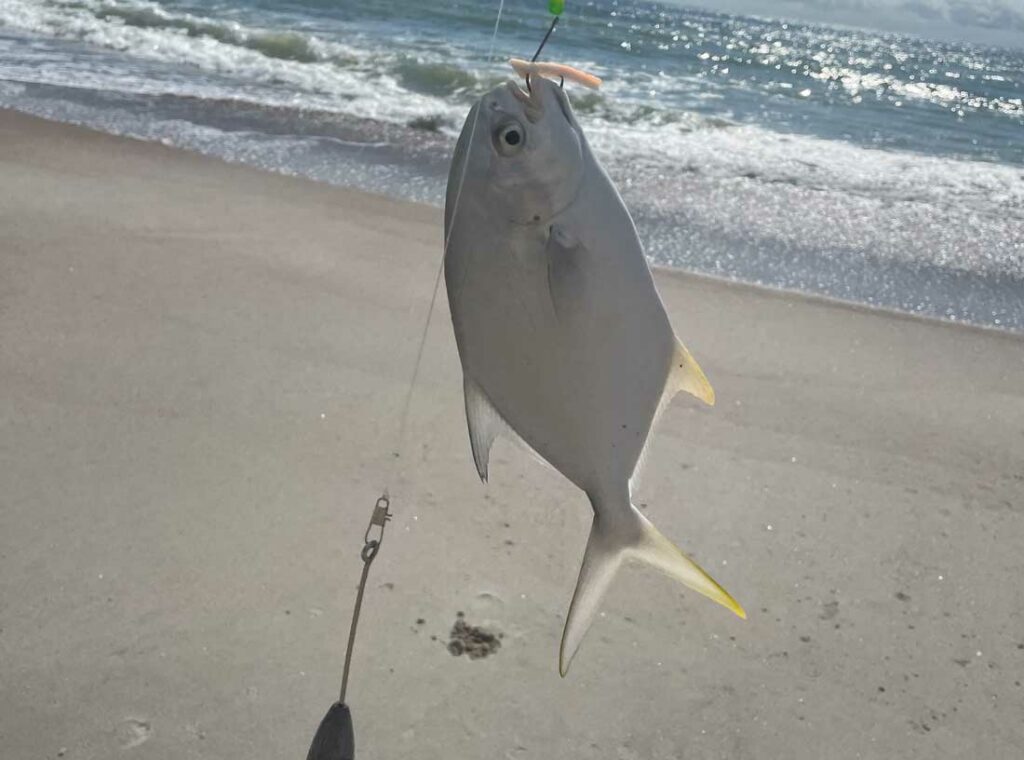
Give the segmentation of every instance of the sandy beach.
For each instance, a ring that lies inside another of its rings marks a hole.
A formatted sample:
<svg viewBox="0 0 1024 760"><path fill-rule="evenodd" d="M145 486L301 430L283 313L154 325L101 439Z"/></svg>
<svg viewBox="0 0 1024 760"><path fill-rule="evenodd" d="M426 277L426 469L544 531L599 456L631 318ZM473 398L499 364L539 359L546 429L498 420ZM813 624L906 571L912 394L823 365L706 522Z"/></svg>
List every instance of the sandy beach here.
<svg viewBox="0 0 1024 760"><path fill-rule="evenodd" d="M441 252L441 211L232 165L170 149L0 111L0 755L6 760L113 758L304 758L314 730L337 691L365 524L380 489L390 487L395 515L368 586L350 691L360 760L467 758L763 759L1020 758L1024 756L1024 344L1022 336L937 322L661 270L656 280L673 322L717 389L715 409L680 396L658 426L637 502L663 531L717 576L750 613L745 622L641 566L623 572L565 680L557 672L558 643L591 518L584 494L507 442L497 443L486 488L476 478L465 428L460 371L442 288L433 317L403 453L395 463L397 424ZM448 653L449 632L458 614L502 636L499 650L480 660Z"/></svg>

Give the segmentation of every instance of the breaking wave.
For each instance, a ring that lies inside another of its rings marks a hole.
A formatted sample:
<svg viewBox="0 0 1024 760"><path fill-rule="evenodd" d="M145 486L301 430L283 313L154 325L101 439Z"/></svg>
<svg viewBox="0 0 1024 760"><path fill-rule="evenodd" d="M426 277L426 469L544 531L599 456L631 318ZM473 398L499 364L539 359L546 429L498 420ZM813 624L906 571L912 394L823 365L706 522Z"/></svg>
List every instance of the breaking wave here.
<svg viewBox="0 0 1024 760"><path fill-rule="evenodd" d="M1024 102L1005 54L985 54L934 44L919 62L894 39L807 26L779 28L766 21L698 13L677 23L665 23L666 14L655 6L637 6L629 10L612 10L607 25L585 15L577 23L591 48L603 49L622 60L578 61L599 70L622 64L607 82L605 94L586 94L579 99L579 111L606 122L694 128L723 100L734 99L733 115L738 122L758 115L749 111L742 92L755 88L773 95L786 127L800 129L805 101L847 106L870 105L939 109L961 118L970 113L1006 118L1024 126ZM218 18L145 0L8 0L0 4L0 25L89 44L129 54L139 60L185 65L213 75L242 77L250 84L292 88L291 98L309 97L313 107L404 123L428 113L446 119L448 129L455 129L469 97L508 74L505 67L481 61L471 47L447 40L432 40L423 45L406 38L384 47L348 25L297 23L294 16L250 13ZM697 69L696 74L671 75L657 67L681 61ZM636 54L652 57L655 65L629 69ZM281 100L281 92L257 94L242 88L242 96ZM888 138L894 148L903 147L898 129ZM61 84L43 73L30 80ZM1024 148L1009 146L1002 149L1024 156ZM950 145L948 149L970 152L971 146ZM517 26L514 15L505 24Z"/></svg>
<svg viewBox="0 0 1024 760"><path fill-rule="evenodd" d="M592 145L620 184L657 261L956 317L958 284L918 301L904 294L921 288L910 275L879 295L871 267L921 267L1001 279L1003 307L986 306L994 291L985 284L966 318L1024 327L1024 187L1024 55L1015 52L650 5L593 0L562 29L557 57L606 77L602 91L568 90ZM346 6L314 0L229 0L215 4L184 0L0 0L0 105L196 150L258 166L438 203L451 146L473 98L509 76L504 62L484 60L494 20L483 4L461 0L437 4L406 0L370 0ZM533 49L537 32L525 3L509 2L495 59ZM842 291L854 263L864 275L861 292Z"/></svg>
<svg viewBox="0 0 1024 760"><path fill-rule="evenodd" d="M308 63L329 58L314 39L298 33L247 30L239 25L219 23L189 15L174 15L157 6L123 6L104 4L93 10L97 19L119 21L125 25L146 29L181 31L191 37L208 37L223 43L234 45L257 51L271 58Z"/></svg>

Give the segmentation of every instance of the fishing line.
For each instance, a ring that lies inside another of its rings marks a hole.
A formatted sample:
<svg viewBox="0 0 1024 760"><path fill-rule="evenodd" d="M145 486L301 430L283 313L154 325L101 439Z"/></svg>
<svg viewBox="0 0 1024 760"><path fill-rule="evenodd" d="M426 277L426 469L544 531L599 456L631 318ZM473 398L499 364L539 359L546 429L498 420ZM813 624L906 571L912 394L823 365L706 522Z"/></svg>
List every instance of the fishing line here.
<svg viewBox="0 0 1024 760"><path fill-rule="evenodd" d="M551 23L548 29L530 60L531 63L536 62L539 56L558 23L560 18L560 14L564 8L564 4L563 0L552 0L549 4L549 9L554 15ZM530 74L527 73L525 79L527 90L532 93Z"/></svg>
<svg viewBox="0 0 1024 760"><path fill-rule="evenodd" d="M389 489L385 487L383 494L377 499L364 539L364 546L360 556L364 564L355 601L347 644L340 690L336 707L344 708L344 713L335 710L335 718L329 721L331 711L325 719L310 751L309 758L320 757L330 743L336 751L337 736L321 736L328 724L347 722L349 728L341 733L351 734L351 720L344 705L361 606L370 567L382 543L386 524L391 519ZM444 266L444 260L450 240L450 230L444 242L443 254L435 276L432 293L425 321L421 333L411 378L404 398L399 420L397 440L392 459L391 472L386 483L392 482L397 476L398 460L404 444L413 394L417 382ZM492 61L505 1L500 0L495 22L485 60ZM453 221L458 210L462 191L468 167L468 154L459 179L452 214ZM470 130L469 144L472 145L479 117L478 108ZM375 539L369 537L375 527L378 531Z"/></svg>
<svg viewBox="0 0 1024 760"><path fill-rule="evenodd" d="M561 16L555 15L552 20L551 24L539 45L536 51L530 60L534 63L536 61L556 26Z"/></svg>
<svg viewBox="0 0 1024 760"><path fill-rule="evenodd" d="M435 277L430 302L420 338L411 379L404 399L399 421L397 444L393 452L391 474L386 482L390 483L397 476L400 454L403 447L414 390L417 382L434 309L444 268L444 262L450 242L451 232L454 228L454 221L459 209L462 191L469 164L469 153L467 152L458 183L448 232L445 237L442 255ZM490 42L485 60L489 63L492 59L504 7L504 0L499 0L499 6ZM467 144L471 147L479 119L480 109L476 109ZM385 488L385 498L389 491Z"/></svg>
<svg viewBox="0 0 1024 760"><path fill-rule="evenodd" d="M339 699L331 707L321 722L310 747L306 760L351 760L354 756L354 738L351 713L345 701L358 622L370 567L382 544L386 523L392 518L387 485L382 495L377 499L364 538L364 546L361 553L363 568L354 605L344 663ZM448 250L455 219L460 207L462 192L469 165L469 158L481 111L477 108L469 131L468 148L460 174L441 257L435 277L428 309L420 336L412 373L400 413L396 445L394 449L388 478L385 482L389 484L397 478L400 456L404 446L413 395L417 383ZM554 30L564 6L564 0L549 0L549 9L555 16L532 60L536 60ZM490 63L493 56L504 7L504 0L499 0L498 10L485 60ZM370 538L376 528L376 536Z"/></svg>
<svg viewBox="0 0 1024 760"><path fill-rule="evenodd" d="M448 233L445 238L442 256L435 277L430 301L419 341L412 374L404 399L400 415L396 446L393 451L389 478L385 481L388 485L397 477L400 457L406 435L412 399L419 375L433 313L435 307L454 220L459 208L463 186L469 165L468 152L462 168L453 206L451 222ZM364 544L364 570L357 596L347 651L340 699L344 700L352 651L367 571L383 537L384 524L392 517L389 511L390 499L387 484L382 495L377 501ZM505 0L499 0L499 5L485 60L490 62L493 56L504 7ZM477 108L471 128L468 144L472 145L480 113ZM368 538L370 530L375 526L380 528L379 540L372 541Z"/></svg>
<svg viewBox="0 0 1024 760"><path fill-rule="evenodd" d="M389 483L397 477L400 455L404 443L414 390L417 382L434 309L436 302L451 234L460 204L463 187L469 164L469 152L467 152L458 183L448 232L445 237L441 261L436 272L429 306L419 342L410 383L404 398L398 429L397 444L393 451L391 473L387 481ZM530 61L536 61L555 29L564 10L564 0L549 0L548 10L553 14L552 21ZM503 13L504 0L500 0L492 35L485 60L491 62ZM481 112L477 109L471 126L467 144L470 152ZM385 487L384 498L389 494ZM527 76L527 85L529 88L529 76Z"/></svg>

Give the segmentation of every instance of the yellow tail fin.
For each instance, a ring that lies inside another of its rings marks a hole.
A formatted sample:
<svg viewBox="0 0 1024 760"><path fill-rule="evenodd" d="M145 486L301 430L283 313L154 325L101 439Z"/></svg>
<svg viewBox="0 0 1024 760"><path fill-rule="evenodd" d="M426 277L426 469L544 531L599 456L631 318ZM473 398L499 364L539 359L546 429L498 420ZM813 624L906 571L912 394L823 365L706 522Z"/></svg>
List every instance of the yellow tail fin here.
<svg viewBox="0 0 1024 760"><path fill-rule="evenodd" d="M564 629L559 658L560 675L565 676L584 636L599 610L600 604L615 574L625 559L637 559L652 565L678 581L727 608L741 618L746 620L746 614L740 604L697 564L690 559L634 508L630 505L630 513L614 520L602 519L600 513L596 510L579 577Z"/></svg>

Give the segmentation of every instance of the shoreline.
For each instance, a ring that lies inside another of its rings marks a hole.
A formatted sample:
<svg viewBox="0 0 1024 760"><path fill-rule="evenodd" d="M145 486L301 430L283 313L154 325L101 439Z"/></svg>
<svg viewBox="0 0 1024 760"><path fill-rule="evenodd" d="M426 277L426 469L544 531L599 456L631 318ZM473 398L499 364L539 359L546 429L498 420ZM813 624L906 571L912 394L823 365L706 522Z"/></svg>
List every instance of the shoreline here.
<svg viewBox="0 0 1024 760"><path fill-rule="evenodd" d="M79 128L126 139L161 145L231 165L245 166L273 174L301 179L321 185L347 188L354 192L401 202L420 203L435 209L441 206L425 201L425 187L419 187L412 198L403 198L385 191L386 182L379 177L372 179L373 169L366 175L368 165L354 170L360 178L356 183L342 183L335 178L309 176L300 169L258 165L246 158L231 160L217 152L203 151L194 146L170 144L164 139L150 139L107 131L83 124L49 119L9 108L0 108L0 112L7 112L25 117ZM652 269L676 272L740 286L821 299L826 302L842 303L857 308L877 309L886 313L901 314L948 324L1024 336L1024 326L997 325L982 321L971 321L889 305L842 297L834 294L805 290L743 279L741 273L735 277L698 268L684 268L654 261L651 255L664 247L663 243L644 241L648 251L648 260ZM998 279L993 280L991 273L946 269L938 267L924 279L932 287L944 287L939 284L946 278L967 277L973 283L972 288L997 288ZM898 271L900 279L912 278L911 269L905 269L906 264L894 261L873 271L869 268L848 271L851 279L876 279L884 292L886 279ZM423 133L418 136L424 144L417 150L436 150L441 141L433 133ZM991 308L1008 309L1007 293L989 292ZM976 296L976 291L964 291L961 303L971 303ZM431 175L438 170L434 163L421 167ZM630 208L637 219L642 221L642 210ZM429 184L439 179L430 175L425 181ZM392 130L411 129L392 125L387 125ZM409 166L401 164L403 172L409 173ZM740 251L757 259L757 253ZM766 240L764 250L771 250L771 246ZM664 230L656 235L657 240L664 236ZM359 182L373 186L369 188L359 186ZM768 255L769 259L782 253L776 252ZM883 292L883 300L893 298ZM385 163L393 162L397 157L392 156ZM942 298L948 298L950 294L944 293Z"/></svg>
<svg viewBox="0 0 1024 760"><path fill-rule="evenodd" d="M652 271L664 273L665 276L678 276L699 278L725 285L741 287L768 294L778 293L787 297L804 298L812 301L843 306L853 309L915 319L995 333L1024 339L1024 328L1018 329L977 322L962 321L952 317L946 317L903 310L890 306L873 304L810 291L771 285L648 261ZM7 114L88 131L116 138L164 147L230 165L247 167L262 172L309 182L319 186L337 188L403 203L409 203L439 210L441 205L403 198L372 190L367 190L354 186L341 185L308 177L296 172L257 166L242 160L232 161L218 155L213 155L189 148L169 145L159 140L150 140L128 135L120 135L80 124L45 118L10 108L0 107L0 114Z"/></svg>
<svg viewBox="0 0 1024 760"><path fill-rule="evenodd" d="M953 328L962 328L996 336L1004 336L1012 340L1024 340L1024 330L1020 330L978 323L958 321L954 319L906 311L891 307L860 302L817 293L738 280L702 272L676 268L648 262L652 271L669 278L678 276L686 278L701 279L723 286L744 289L769 297L778 296L787 299L805 300L809 302L849 309L853 311L900 319L904 319Z"/></svg>

